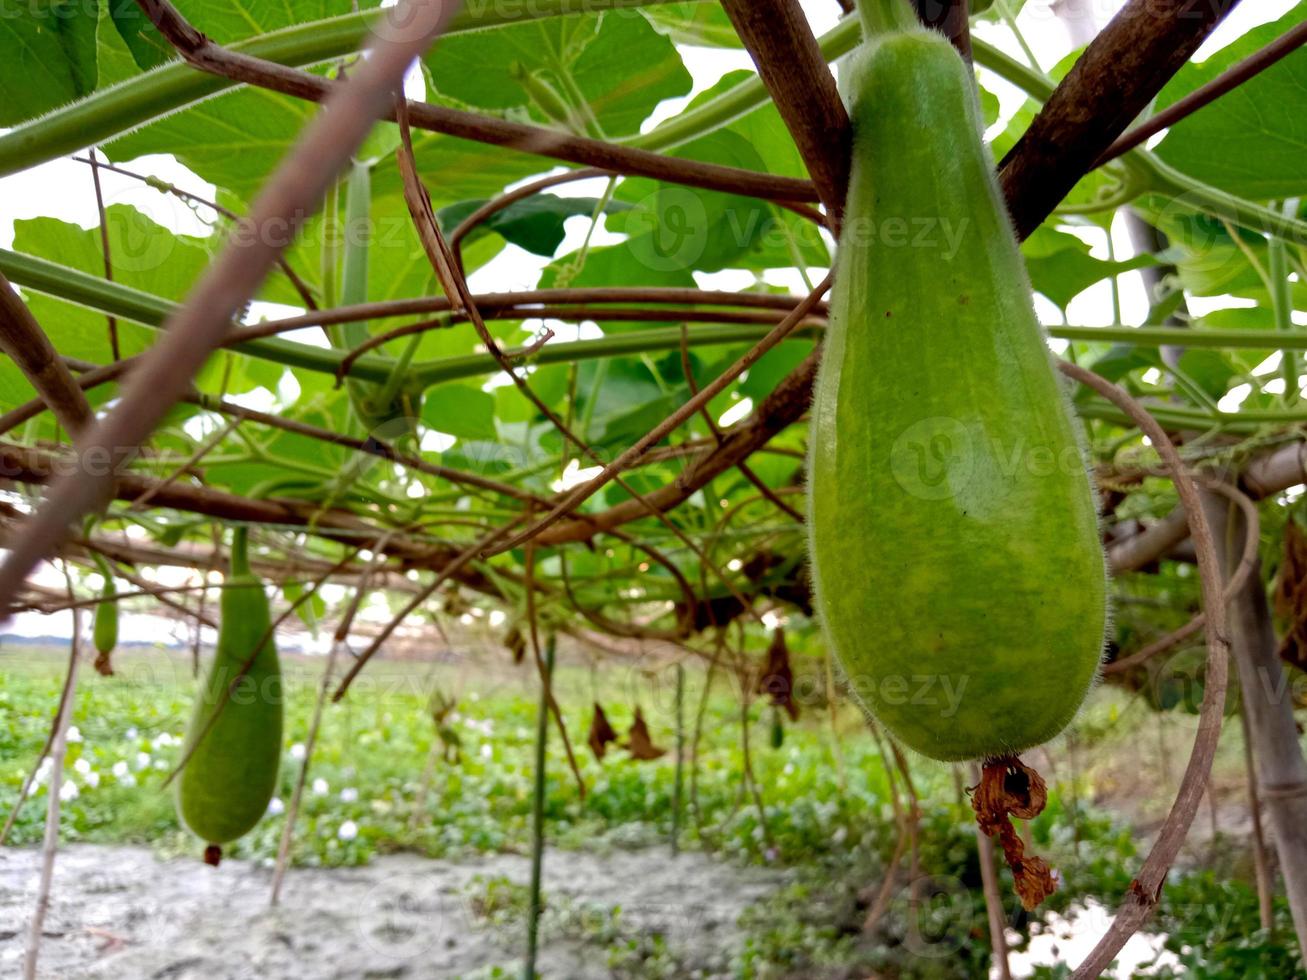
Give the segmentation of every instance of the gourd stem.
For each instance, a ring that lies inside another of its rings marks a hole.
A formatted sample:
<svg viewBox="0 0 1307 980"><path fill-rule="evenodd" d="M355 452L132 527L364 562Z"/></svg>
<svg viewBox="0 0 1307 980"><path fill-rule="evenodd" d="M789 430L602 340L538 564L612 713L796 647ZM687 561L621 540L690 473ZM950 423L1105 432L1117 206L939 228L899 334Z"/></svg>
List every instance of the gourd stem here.
<svg viewBox="0 0 1307 980"><path fill-rule="evenodd" d="M898 31L912 30L920 26L918 19L908 0L859 0L858 7L866 38Z"/></svg>
<svg viewBox="0 0 1307 980"><path fill-rule="evenodd" d="M248 553L248 526L239 525L234 528L230 552L231 577L246 576L251 574Z"/></svg>

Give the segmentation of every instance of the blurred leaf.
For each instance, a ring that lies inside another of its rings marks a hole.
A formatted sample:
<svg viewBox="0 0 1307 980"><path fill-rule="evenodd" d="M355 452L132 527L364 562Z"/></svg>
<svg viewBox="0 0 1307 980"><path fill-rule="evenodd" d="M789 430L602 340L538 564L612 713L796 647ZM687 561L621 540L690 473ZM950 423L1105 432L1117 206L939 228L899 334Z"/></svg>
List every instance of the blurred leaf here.
<svg viewBox="0 0 1307 980"><path fill-rule="evenodd" d="M296 614L310 631L312 636L317 637L321 621L326 612L326 604L319 592L315 592L296 608ZM306 591L306 587L300 583L290 582L283 586L283 594L288 602L293 603L300 599Z"/></svg>
<svg viewBox="0 0 1307 980"><path fill-rule="evenodd" d="M1197 383L1202 390L1215 399L1224 395L1228 388L1230 380L1236 376L1236 371L1225 354L1214 349L1196 349L1184 351L1179 360L1178 366L1188 377Z"/></svg>

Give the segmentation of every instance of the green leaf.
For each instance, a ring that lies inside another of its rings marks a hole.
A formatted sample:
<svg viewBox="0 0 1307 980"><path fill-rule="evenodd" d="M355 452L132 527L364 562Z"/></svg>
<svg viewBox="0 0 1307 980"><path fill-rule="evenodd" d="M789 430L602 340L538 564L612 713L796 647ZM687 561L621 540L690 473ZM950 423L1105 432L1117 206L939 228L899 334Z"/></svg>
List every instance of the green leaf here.
<svg viewBox="0 0 1307 980"><path fill-rule="evenodd" d="M573 216L591 216L600 200L588 197L560 197L548 194L538 194L513 203L490 216L465 241L474 241L488 231L496 232L507 241L537 255L552 256L565 237L565 220ZM486 200L470 200L442 208L437 215L442 228L448 233ZM626 210L630 205L621 201L609 201L606 211Z"/></svg>
<svg viewBox="0 0 1307 980"><path fill-rule="evenodd" d="M428 390L422 406L422 422L433 429L464 439L494 439L496 435L495 422L495 397L491 394L463 384L447 383Z"/></svg>
<svg viewBox="0 0 1307 980"><path fill-rule="evenodd" d="M633 11L616 11L602 14L559 17L446 38L432 51L426 62L436 89L443 95L473 107L496 110L525 109L533 100L521 80L522 73L536 73L599 126L605 136L615 136L638 132L641 123L661 100L687 94L692 83L671 40L657 32L644 17ZM533 107L535 118L548 121L548 116ZM584 105L577 105L572 96L579 96Z"/></svg>
<svg viewBox="0 0 1307 980"><path fill-rule="evenodd" d="M285 27L349 13L355 9L368 9L378 6L377 0L356 4L348 0L242 0L230 3L216 3L203 0L190 0L179 5L190 22L205 34L220 44L227 44Z"/></svg>
<svg viewBox="0 0 1307 980"><path fill-rule="evenodd" d="M1307 172L1302 165L1307 153L1307 51L1300 48L1222 97L1176 124L1155 150L1162 159L1191 176L1235 194L1257 200L1298 196L1307 193ZM1280 36L1307 18L1307 3L1300 3L1280 20L1253 29L1200 64L1187 64L1159 94L1158 108L1169 105Z"/></svg>
<svg viewBox="0 0 1307 980"><path fill-rule="evenodd" d="M309 598L296 607L296 614L310 631L312 635L316 638L322 618L326 613L326 604L319 592L315 591ZM306 587L300 583L288 582L283 587L283 594L289 603L294 603L304 595Z"/></svg>
<svg viewBox="0 0 1307 980"><path fill-rule="evenodd" d="M731 48L741 48L741 42L728 16L719 4L713 3L692 2L661 4L647 8L644 13L659 31L666 34L676 43L686 45Z"/></svg>
<svg viewBox="0 0 1307 980"><path fill-rule="evenodd" d="M247 203L287 153L316 109L314 104L257 88L245 87L208 100L110 142L105 149L113 160L124 161L154 153L170 153L204 180L234 192Z"/></svg>
<svg viewBox="0 0 1307 980"><path fill-rule="evenodd" d="M1211 349L1197 349L1184 352L1178 362L1179 369L1197 384L1206 393L1215 399L1223 395L1228 389L1230 380L1237 374L1236 370L1229 360L1222 352Z"/></svg>
<svg viewBox="0 0 1307 980"><path fill-rule="evenodd" d="M1156 259L1150 255L1140 255L1126 261L1110 262L1091 257L1089 245L1076 236L1054 230L1042 225L1022 245L1034 289L1065 310L1073 298L1090 286L1108 277L1156 263Z"/></svg>
<svg viewBox="0 0 1307 980"><path fill-rule="evenodd" d="M96 36L99 5L81 0L0 0L0 91L5 95L0 101L0 126L11 126L35 117L49 110L90 93L97 85L97 59Z"/></svg>
<svg viewBox="0 0 1307 980"><path fill-rule="evenodd" d="M108 14L139 69L147 70L175 57L174 50L136 3L126 3L121 0L108 0Z"/></svg>
<svg viewBox="0 0 1307 980"><path fill-rule="evenodd" d="M105 209L115 281L167 298L181 300L210 259L207 240L175 235L131 206L118 204ZM52 218L15 221L15 249L99 276L104 274L104 262L98 229L86 229ZM103 363L111 359L106 317L42 294L31 294L29 304L57 349L63 354ZM119 322L117 331L123 355L138 353L152 343L157 333L130 323Z"/></svg>
<svg viewBox="0 0 1307 980"><path fill-rule="evenodd" d="M1109 381L1118 381L1135 369L1154 367L1161 363L1156 350L1140 348L1127 344L1115 344L1103 355L1092 362L1091 369ZM1086 388L1081 386L1077 391L1075 396L1077 400L1087 400L1092 393Z"/></svg>

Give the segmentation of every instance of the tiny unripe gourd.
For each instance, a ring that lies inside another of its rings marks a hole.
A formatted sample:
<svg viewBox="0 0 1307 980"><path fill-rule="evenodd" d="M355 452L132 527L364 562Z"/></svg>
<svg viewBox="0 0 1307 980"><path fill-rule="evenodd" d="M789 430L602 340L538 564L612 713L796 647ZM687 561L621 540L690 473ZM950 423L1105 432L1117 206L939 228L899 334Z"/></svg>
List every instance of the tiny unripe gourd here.
<svg viewBox="0 0 1307 980"><path fill-rule="evenodd" d="M215 657L199 690L182 750L190 756L177 781L176 800L179 817L198 836L213 846L228 842L249 832L265 812L275 790L282 743L283 699L279 661L270 629L270 606L261 581L249 571L243 529L238 529L232 548L232 572L222 590L220 629Z"/></svg>
<svg viewBox="0 0 1307 980"><path fill-rule="evenodd" d="M107 676L112 676L111 656L118 642L119 630L119 618L117 601L107 598L103 598L96 606L93 624L93 643L97 653L95 667L98 672ZM107 584L103 595L107 596L112 593L112 584Z"/></svg>
<svg viewBox="0 0 1307 980"><path fill-rule="evenodd" d="M1106 579L1093 495L1078 430L1038 323L1022 258L993 173L970 71L942 34L906 28L868 38L852 71L853 157L824 354L813 405L809 499L810 546L819 613L854 695L875 718L910 748L941 761L1003 756L1049 740L1071 720L1092 683L1102 652L1106 619Z"/></svg>

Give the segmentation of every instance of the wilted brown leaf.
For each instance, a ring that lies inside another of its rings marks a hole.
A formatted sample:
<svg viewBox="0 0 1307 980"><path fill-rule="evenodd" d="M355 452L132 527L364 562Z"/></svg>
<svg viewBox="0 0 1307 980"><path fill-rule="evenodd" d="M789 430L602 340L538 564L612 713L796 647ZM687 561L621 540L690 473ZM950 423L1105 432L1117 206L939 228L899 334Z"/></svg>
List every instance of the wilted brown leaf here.
<svg viewBox="0 0 1307 980"><path fill-rule="evenodd" d="M589 730L588 743L597 760L602 761L607 751L607 744L618 742L618 734L612 727L603 709L599 703L595 702L591 726Z"/></svg>
<svg viewBox="0 0 1307 980"><path fill-rule="evenodd" d="M657 747L653 744L644 718L641 709L637 707L633 724L627 739L626 747L634 758L647 761L659 758L666 753L665 749Z"/></svg>

